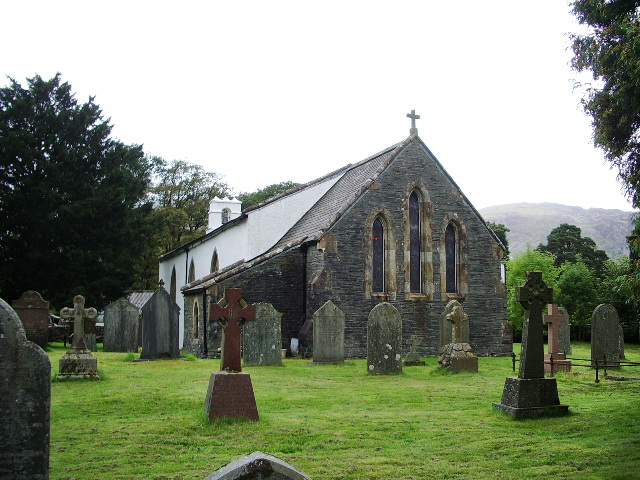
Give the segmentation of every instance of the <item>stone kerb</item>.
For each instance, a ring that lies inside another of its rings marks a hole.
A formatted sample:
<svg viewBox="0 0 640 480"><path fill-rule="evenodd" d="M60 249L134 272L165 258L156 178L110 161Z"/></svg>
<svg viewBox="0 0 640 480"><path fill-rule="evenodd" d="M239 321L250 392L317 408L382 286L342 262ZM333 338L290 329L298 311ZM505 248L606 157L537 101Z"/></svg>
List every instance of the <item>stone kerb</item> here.
<svg viewBox="0 0 640 480"><path fill-rule="evenodd" d="M106 306L104 310L104 334L103 349L107 352L119 352L138 351L138 343L140 324L140 311L138 307L130 302L125 298L121 298Z"/></svg>
<svg viewBox="0 0 640 480"><path fill-rule="evenodd" d="M619 319L617 311L612 305L606 304L602 304L597 306L592 315L591 338L591 359L593 366L597 362L602 365L606 361L607 366L618 366L620 360L619 329Z"/></svg>
<svg viewBox="0 0 640 480"><path fill-rule="evenodd" d="M311 478L297 468L271 455L256 451L251 454L241 457L233 461L208 476L203 480L311 480Z"/></svg>
<svg viewBox="0 0 640 480"><path fill-rule="evenodd" d="M256 320L245 323L242 328L243 342L243 362L245 366L282 366L282 361L281 348L282 344L281 331L281 323L282 313L278 312L270 303L261 302L256 305Z"/></svg>
<svg viewBox="0 0 640 480"><path fill-rule="evenodd" d="M375 306L371 311L369 315L367 329L367 370L369 374L393 374L402 372L402 322L400 314L394 306L387 302L383 302Z"/></svg>
<svg viewBox="0 0 640 480"><path fill-rule="evenodd" d="M345 357L344 350L345 314L330 300L329 300L313 314L313 363L339 363L343 362Z"/></svg>
<svg viewBox="0 0 640 480"><path fill-rule="evenodd" d="M0 479L49 479L50 400L51 396L51 364L47 355L41 348L27 339L19 317L7 303L0 298Z"/></svg>

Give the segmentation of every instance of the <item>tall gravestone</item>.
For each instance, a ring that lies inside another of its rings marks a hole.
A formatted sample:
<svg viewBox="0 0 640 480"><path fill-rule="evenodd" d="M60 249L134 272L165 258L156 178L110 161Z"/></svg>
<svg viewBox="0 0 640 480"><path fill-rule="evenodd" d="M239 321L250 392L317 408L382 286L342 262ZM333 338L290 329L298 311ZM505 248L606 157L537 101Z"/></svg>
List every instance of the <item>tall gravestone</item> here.
<svg viewBox="0 0 640 480"><path fill-rule="evenodd" d="M345 315L330 299L313 314L313 363L338 363L343 362L345 357L344 352Z"/></svg>
<svg viewBox="0 0 640 480"><path fill-rule="evenodd" d="M607 366L614 367L619 366L620 357L619 332L619 319L617 311L612 305L606 304L602 304L597 306L592 315L591 336L591 360L594 367L596 362L601 365L605 365L605 359Z"/></svg>
<svg viewBox="0 0 640 480"><path fill-rule="evenodd" d="M282 342L281 333L281 322L282 314L275 309L272 304L261 302L256 305L256 317L255 321L245 323L242 328L243 344L243 361L245 366L282 366L281 346Z"/></svg>
<svg viewBox="0 0 640 480"><path fill-rule="evenodd" d="M400 314L394 306L387 302L383 302L375 306L371 311L369 315L367 329L367 370L369 374L393 374L402 372L402 323Z"/></svg>
<svg viewBox="0 0 640 480"><path fill-rule="evenodd" d="M233 461L206 477L205 480L312 480L305 473L293 466L271 455L256 451L251 454L244 456Z"/></svg>
<svg viewBox="0 0 640 480"><path fill-rule="evenodd" d="M242 417L257 421L259 416L249 373L242 372L241 361L241 332L243 325L256 319L256 306L247 304L242 298L242 290L238 288L227 288L224 293L224 297L217 303L210 304L209 313L209 320L220 323L223 328L221 371L215 372L211 375L204 408L205 413L210 420L223 417Z"/></svg>
<svg viewBox="0 0 640 480"><path fill-rule="evenodd" d="M509 414L517 419L568 415L568 406L560 404L557 386L555 378L544 378L544 367L543 308L552 301L553 293L552 289L547 287L543 280L541 272L528 272L526 281L522 287L517 288L516 298L522 305L525 315L523 326L521 359L518 377L511 377L506 379L501 403L493 403L494 407Z"/></svg>
<svg viewBox="0 0 640 480"><path fill-rule="evenodd" d="M35 291L30 290L23 293L19 299L12 302L12 306L22 323L26 336L28 340L35 343L43 349L47 348L48 340L48 329L50 321L49 302L42 299L41 295Z"/></svg>
<svg viewBox="0 0 640 480"><path fill-rule="evenodd" d="M180 354L179 349L179 313L180 309L176 303L172 300L170 295L161 284L151 298L144 306L142 310L142 350L140 359L146 360L162 358L178 358Z"/></svg>
<svg viewBox="0 0 640 480"><path fill-rule="evenodd" d="M59 362L59 368L58 379L73 378L98 378L97 359L86 346L84 338L84 333L85 319L94 319L98 316L95 308L85 308L85 301L84 297L80 295L76 295L73 300L74 305L73 308L66 307L60 310L60 316L67 320L73 318L74 331L73 334L73 341L71 347L61 358Z"/></svg>
<svg viewBox="0 0 640 480"><path fill-rule="evenodd" d="M570 318L565 313L561 312L557 304L548 304L548 314L543 316L543 322L548 325L548 352L545 356L545 373L570 372L572 368L572 362L566 359L566 354L560 349L560 329L563 324L568 324Z"/></svg>
<svg viewBox="0 0 640 480"><path fill-rule="evenodd" d="M125 298L121 298L106 306L104 310L104 332L103 349L107 352L137 352L140 324L140 309Z"/></svg>
<svg viewBox="0 0 640 480"><path fill-rule="evenodd" d="M50 401L51 397L51 364L45 352L37 345L27 340L21 321L8 304L0 298L0 478L16 480L44 480L49 478Z"/></svg>
<svg viewBox="0 0 640 480"><path fill-rule="evenodd" d="M566 308L562 307L559 307L559 313L567 317L567 321L560 324L559 333L559 351L566 355L570 355L573 353L572 350L570 336L570 317Z"/></svg>

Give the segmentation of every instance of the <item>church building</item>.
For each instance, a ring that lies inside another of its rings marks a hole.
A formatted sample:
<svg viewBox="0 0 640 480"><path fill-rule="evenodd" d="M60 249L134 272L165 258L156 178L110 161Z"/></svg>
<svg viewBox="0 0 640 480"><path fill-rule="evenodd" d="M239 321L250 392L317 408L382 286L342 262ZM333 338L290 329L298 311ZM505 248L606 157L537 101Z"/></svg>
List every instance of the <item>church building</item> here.
<svg viewBox="0 0 640 480"><path fill-rule="evenodd" d="M437 355L440 345L440 317L450 299L459 301L469 316L470 343L477 355L492 356L509 355L513 349L507 318L506 289L502 276L503 245L418 135L412 111L412 128L408 138L373 155L243 211L239 200L214 198L211 204L208 231L204 236L162 256L158 275L169 287L169 293L182 308L180 320L181 344L185 350L201 357L216 356L220 345L220 327L208 319L208 304L222 298L225 288L242 288L247 303L270 302L282 315L282 348L287 348L316 310L330 300L345 313L345 355L351 358L365 358L367 349L367 321L370 310L379 302L390 302L402 316L403 342L408 352L409 338L416 334L421 341L418 350L421 355Z"/></svg>

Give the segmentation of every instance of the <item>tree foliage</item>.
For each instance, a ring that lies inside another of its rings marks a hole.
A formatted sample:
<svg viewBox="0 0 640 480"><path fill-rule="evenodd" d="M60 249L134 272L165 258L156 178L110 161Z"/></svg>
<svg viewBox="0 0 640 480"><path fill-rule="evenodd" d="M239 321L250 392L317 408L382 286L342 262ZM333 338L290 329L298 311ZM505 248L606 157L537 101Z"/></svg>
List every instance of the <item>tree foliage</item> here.
<svg viewBox="0 0 640 480"><path fill-rule="evenodd" d="M510 256L509 246L507 238L507 233L511 230L504 225L505 224L491 222L487 222L487 224L500 240L505 248L506 250L504 261L508 260Z"/></svg>
<svg viewBox="0 0 640 480"><path fill-rule="evenodd" d="M270 185L251 193L245 192L240 193L237 198L242 202L243 210L263 202L278 195L282 194L296 187L300 186L300 184L290 181L285 181L279 183Z"/></svg>
<svg viewBox="0 0 640 480"><path fill-rule="evenodd" d="M152 206L144 201L150 179L152 162L144 156L141 146L124 144L110 138L111 127L92 97L84 104L78 103L68 82L62 83L59 74L47 81L38 76L28 79L28 89L10 78L8 86L0 88L0 265L0 295L9 300L30 289L37 290L56 308L71 304L73 296L83 294L91 306L99 307L123 294L132 282L132 265L145 248L146 220Z"/></svg>
<svg viewBox="0 0 640 480"><path fill-rule="evenodd" d="M564 264L557 282L558 291L556 297L558 303L567 309L571 317L571 322L572 326L577 326L579 339L584 341L584 336L585 328L590 325L592 312L598 304L596 292L598 282L594 274L582 261L578 260L577 262Z"/></svg>
<svg viewBox="0 0 640 480"><path fill-rule="evenodd" d="M573 59L572 66L577 72L590 71L597 83L586 88L583 100L584 111L591 116L594 144L603 149L607 159L618 171L620 179L624 182L628 196L632 199L634 207L640 207L640 67L640 14L637 1L627 0L575 0L572 4L573 12L580 23L589 27L589 34L572 36Z"/></svg>
<svg viewBox="0 0 640 480"><path fill-rule="evenodd" d="M603 250L597 250L595 242L590 238L581 236L581 229L574 225L570 225L565 223L556 228L551 231L547 238L547 245L540 244L536 249L551 254L556 258L554 263L556 267L560 267L566 263L575 263L580 259L599 279L603 274L604 264L609 258Z"/></svg>

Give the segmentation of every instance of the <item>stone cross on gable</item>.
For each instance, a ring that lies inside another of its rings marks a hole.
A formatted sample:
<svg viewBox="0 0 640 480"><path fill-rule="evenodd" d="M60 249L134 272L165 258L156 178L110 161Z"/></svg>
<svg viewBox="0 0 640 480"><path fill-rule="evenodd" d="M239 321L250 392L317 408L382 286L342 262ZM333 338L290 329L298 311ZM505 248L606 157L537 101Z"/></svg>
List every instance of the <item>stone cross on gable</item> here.
<svg viewBox="0 0 640 480"><path fill-rule="evenodd" d="M463 343L462 333L462 329L463 325L469 321L469 316L463 310L461 306L455 306L451 313L447 314L445 318L452 324L452 343Z"/></svg>
<svg viewBox="0 0 640 480"><path fill-rule="evenodd" d="M557 304L548 304L548 315L543 315L543 322L548 324L548 354L555 354L562 353L559 351L560 329L560 324L569 321L569 316L561 312Z"/></svg>
<svg viewBox="0 0 640 480"><path fill-rule="evenodd" d="M84 308L85 299L82 295L78 295L73 298L74 308L64 307L60 312L60 316L65 319L69 319L73 316L74 324L73 342L70 350L86 351L87 349L84 339L84 318L93 319L97 317L97 310L94 308Z"/></svg>
<svg viewBox="0 0 640 480"><path fill-rule="evenodd" d="M519 378L544 378L544 353L543 326L542 316L544 307L553 301L553 289L547 287L542 278L542 272L527 272L527 279L523 286L516 289L516 298L521 304L525 311L522 339L522 349L519 373Z"/></svg>
<svg viewBox="0 0 640 480"><path fill-rule="evenodd" d="M415 114L415 110L412 110L411 113L406 114L407 118L411 118L411 124L410 135L413 135L418 133L418 129L417 131L415 120L420 119L420 115Z"/></svg>
<svg viewBox="0 0 640 480"><path fill-rule="evenodd" d="M248 321L254 321L256 318L256 306L247 304L242 298L242 289L236 288L225 288L224 298L218 302L210 305L210 319L219 323L223 328L221 364L221 371L241 372L241 331L242 325Z"/></svg>

